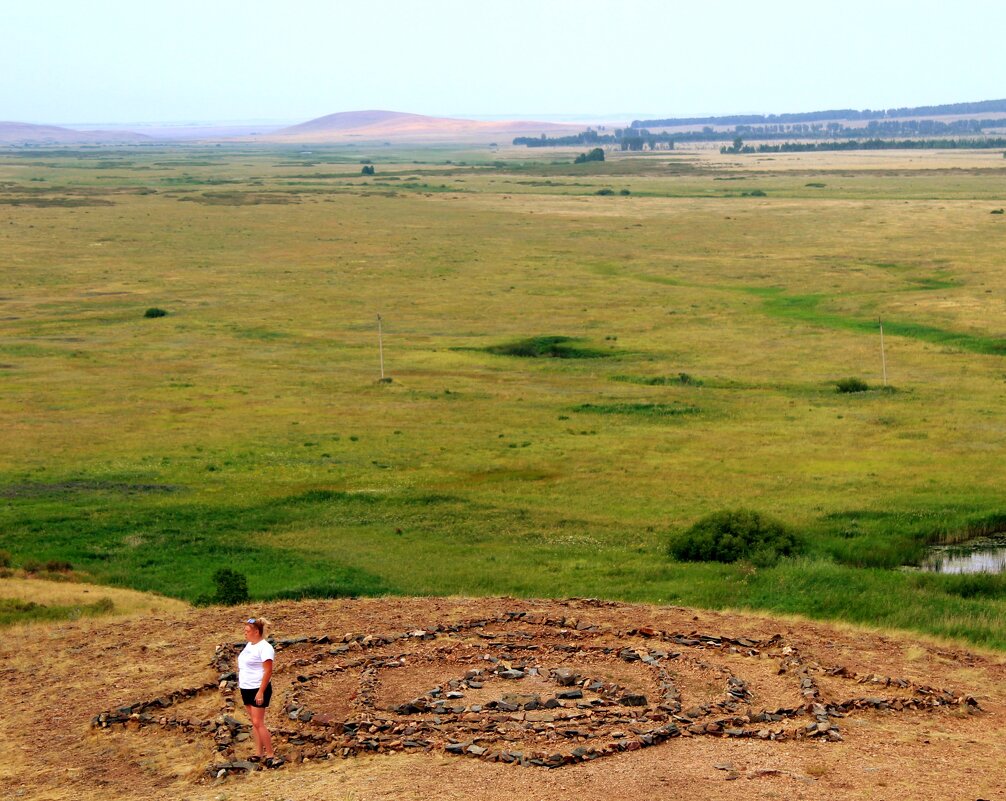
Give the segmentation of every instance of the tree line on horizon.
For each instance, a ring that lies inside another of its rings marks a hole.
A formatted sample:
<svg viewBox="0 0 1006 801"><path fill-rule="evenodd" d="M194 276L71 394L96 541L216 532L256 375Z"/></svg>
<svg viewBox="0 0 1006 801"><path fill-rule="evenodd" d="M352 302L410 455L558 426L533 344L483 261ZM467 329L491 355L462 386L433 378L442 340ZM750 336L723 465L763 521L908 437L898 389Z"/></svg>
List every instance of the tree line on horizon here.
<svg viewBox="0 0 1006 801"><path fill-rule="evenodd" d="M836 122L780 124L757 126L744 124L734 126L732 130L716 130L708 126L699 131L656 133L644 128L615 129L612 133L601 133L590 128L578 134L552 137L542 134L538 137L515 137L511 143L531 147L610 146L629 151L649 149L674 149L674 143L732 141L738 136L768 140L800 139L845 140L849 143L841 147L823 147L818 149L856 149L864 136L869 141L890 141L900 137L930 137L926 139L903 139L908 142L924 141L931 144L904 146L953 148L962 147L984 148L999 147L1000 138L987 136L986 131L998 133L1006 127L1006 119L943 121L934 120L912 120L872 121L862 127L847 126ZM971 137L966 139L937 139L933 137Z"/></svg>
<svg viewBox="0 0 1006 801"><path fill-rule="evenodd" d="M881 110L864 110L844 109L763 115L756 114L635 120L630 123L630 128L664 127L691 125L765 125L785 123L803 123L833 120L863 121L896 118L1006 112L1006 99L926 106L904 107Z"/></svg>

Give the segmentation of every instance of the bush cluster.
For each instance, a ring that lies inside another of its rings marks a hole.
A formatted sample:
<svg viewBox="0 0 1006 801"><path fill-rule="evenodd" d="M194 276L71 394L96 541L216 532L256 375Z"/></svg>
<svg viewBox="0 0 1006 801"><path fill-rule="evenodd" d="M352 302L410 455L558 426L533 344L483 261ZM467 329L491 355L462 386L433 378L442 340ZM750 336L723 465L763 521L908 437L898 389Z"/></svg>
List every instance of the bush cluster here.
<svg viewBox="0 0 1006 801"><path fill-rule="evenodd" d="M869 385L861 379L854 377L849 377L836 382L837 393L852 393L865 392L870 389Z"/></svg>
<svg viewBox="0 0 1006 801"><path fill-rule="evenodd" d="M800 550L801 544L796 535L779 521L751 510L740 509L716 512L701 519L686 530L672 536L669 545L669 553L676 559L682 561L713 561L729 563L746 559L758 566L769 566L776 563L780 557L794 555Z"/></svg>
<svg viewBox="0 0 1006 801"><path fill-rule="evenodd" d="M234 605L249 601L247 580L244 574L229 568L221 568L214 573L212 578L216 586L216 592L213 598L214 603L226 605Z"/></svg>

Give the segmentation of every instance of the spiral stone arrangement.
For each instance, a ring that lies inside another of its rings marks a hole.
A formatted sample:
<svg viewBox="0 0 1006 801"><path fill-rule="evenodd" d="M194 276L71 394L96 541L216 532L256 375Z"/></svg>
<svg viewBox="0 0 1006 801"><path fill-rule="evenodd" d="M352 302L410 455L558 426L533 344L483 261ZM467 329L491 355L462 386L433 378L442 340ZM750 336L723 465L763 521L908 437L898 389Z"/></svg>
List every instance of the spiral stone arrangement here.
<svg viewBox="0 0 1006 801"><path fill-rule="evenodd" d="M524 766L556 768L646 748L673 739L707 736L775 741L809 738L841 742L840 720L869 709L896 713L956 706L979 707L975 698L897 678L858 674L844 666L819 664L777 635L764 639L672 632L645 626L621 631L573 618L514 611L497 617L416 629L393 635L364 634L324 635L276 640L279 723L272 717L273 739L293 762L371 753L434 752ZM244 643L218 645L211 664L218 674L215 680L95 715L91 725L97 729L156 727L206 736L223 759L207 768L215 776L258 769L256 764L236 757L249 735L249 725L234 717L236 688L235 659ZM188 704L218 701L218 714L209 717L186 711Z"/></svg>

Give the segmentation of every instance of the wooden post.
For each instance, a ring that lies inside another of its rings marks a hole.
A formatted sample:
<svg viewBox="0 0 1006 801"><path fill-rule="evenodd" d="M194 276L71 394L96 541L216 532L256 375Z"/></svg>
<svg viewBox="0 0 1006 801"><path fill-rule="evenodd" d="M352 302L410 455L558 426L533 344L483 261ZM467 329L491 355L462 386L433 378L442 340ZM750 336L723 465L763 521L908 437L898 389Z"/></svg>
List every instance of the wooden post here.
<svg viewBox="0 0 1006 801"><path fill-rule="evenodd" d="M383 340L381 319L381 315L378 313L377 318L379 345L380 369L380 380L383 382L385 378L383 356Z"/></svg>
<svg viewBox="0 0 1006 801"><path fill-rule="evenodd" d="M880 341L882 361L883 381L883 386L887 386L886 356L885 351L882 319L878 317L878 321L880 333Z"/></svg>

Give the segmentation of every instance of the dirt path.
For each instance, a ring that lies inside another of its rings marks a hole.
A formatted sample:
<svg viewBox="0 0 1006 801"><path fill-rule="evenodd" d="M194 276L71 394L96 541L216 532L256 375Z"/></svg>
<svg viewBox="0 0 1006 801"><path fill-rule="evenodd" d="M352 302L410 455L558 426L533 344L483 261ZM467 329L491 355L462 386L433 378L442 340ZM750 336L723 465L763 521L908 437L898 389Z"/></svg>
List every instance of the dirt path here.
<svg viewBox="0 0 1006 801"><path fill-rule="evenodd" d="M296 761L277 771L232 772L217 780L207 771L252 753L240 726L217 726L231 694L216 688L247 611L216 608L114 622L86 621L55 627L25 627L8 632L0 643L0 797L34 799L265 799L605 799L655 794L702 798L1006 799L1006 716L1000 689L1006 676L1002 659L952 647L820 624L660 607L502 599L382 599L274 604L260 610L276 622L275 639L291 641L277 651L276 695L267 720L280 733L278 750ZM92 729L94 715L188 689L192 695L105 729ZM533 765L550 757L568 763L554 769ZM296 711L313 719L292 721L284 709ZM247 723L239 707L235 723Z"/></svg>

